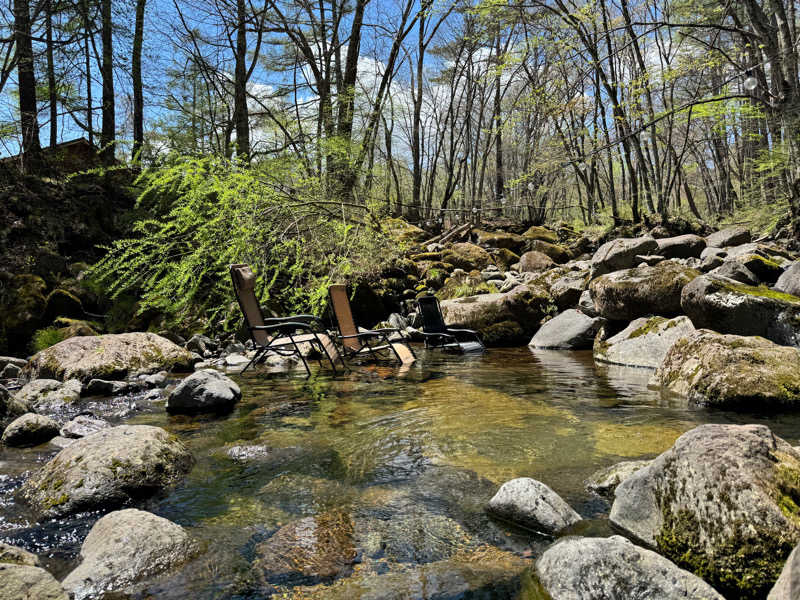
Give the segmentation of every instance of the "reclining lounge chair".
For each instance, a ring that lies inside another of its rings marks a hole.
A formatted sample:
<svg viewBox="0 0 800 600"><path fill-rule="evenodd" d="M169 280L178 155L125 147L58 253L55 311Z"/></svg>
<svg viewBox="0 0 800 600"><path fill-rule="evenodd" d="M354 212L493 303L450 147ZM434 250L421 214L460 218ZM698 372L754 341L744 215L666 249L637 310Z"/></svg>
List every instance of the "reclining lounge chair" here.
<svg viewBox="0 0 800 600"><path fill-rule="evenodd" d="M283 356L299 356L309 376L310 370L306 358L300 350L299 344L307 342L327 358L335 374L336 370L335 361L340 359L336 346L319 319L312 315L295 315L277 318L264 318L261 308L255 293L255 277L247 264L235 264L230 266L230 271L236 296L245 320L245 323L256 349L255 355L242 371L246 371L250 366L263 362L270 351Z"/></svg>
<svg viewBox="0 0 800 600"><path fill-rule="evenodd" d="M328 290L333 312L339 331L338 341L341 345L341 356L351 358L367 355L376 360L380 358L382 352L392 355L402 364L409 364L414 362L416 358L411 348L403 342L390 340L389 336L393 333L404 335L396 329L386 328L375 330L359 331L353 317L346 286L339 284L329 286Z"/></svg>
<svg viewBox="0 0 800 600"><path fill-rule="evenodd" d="M438 299L432 295L419 297L417 303L423 323L423 334L426 348L436 348L458 352L484 351L485 347L480 337L476 331L468 329L458 329L450 328L445 324ZM459 341L464 339L468 341Z"/></svg>

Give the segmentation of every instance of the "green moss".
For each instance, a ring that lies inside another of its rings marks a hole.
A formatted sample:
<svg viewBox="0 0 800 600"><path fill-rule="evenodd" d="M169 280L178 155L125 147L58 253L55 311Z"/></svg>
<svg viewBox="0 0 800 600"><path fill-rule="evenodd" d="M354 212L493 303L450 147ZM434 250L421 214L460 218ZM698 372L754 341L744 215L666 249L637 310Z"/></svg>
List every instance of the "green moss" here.
<svg viewBox="0 0 800 600"><path fill-rule="evenodd" d="M782 301L796 305L800 305L800 298L795 296L774 290L764 285L756 286L749 286L745 284L736 283L715 279L714 282L718 284L721 288L734 292L758 297L762 297Z"/></svg>
<svg viewBox="0 0 800 600"><path fill-rule="evenodd" d="M643 326L636 329L629 335L629 339L637 338L652 332L659 328L668 319L661 317L653 317L646 322ZM671 324L670 327L675 325ZM668 327L664 329L670 328Z"/></svg>
<svg viewBox="0 0 800 600"><path fill-rule="evenodd" d="M45 510L58 506L62 505L68 502L69 498L68 494L64 493L57 497L46 497L42 503L42 508Z"/></svg>
<svg viewBox="0 0 800 600"><path fill-rule="evenodd" d="M50 347L64 340L65 336L63 331L54 327L49 327L35 331L31 343L31 350L35 353Z"/></svg>

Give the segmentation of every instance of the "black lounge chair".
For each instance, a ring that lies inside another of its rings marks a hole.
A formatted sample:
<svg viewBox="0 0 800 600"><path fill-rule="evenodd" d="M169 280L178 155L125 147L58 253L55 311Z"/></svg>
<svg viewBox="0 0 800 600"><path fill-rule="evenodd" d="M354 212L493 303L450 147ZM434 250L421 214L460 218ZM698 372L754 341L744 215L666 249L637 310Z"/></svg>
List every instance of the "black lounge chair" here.
<svg viewBox="0 0 800 600"><path fill-rule="evenodd" d="M416 299L422 320L422 332L426 348L435 348L459 352L485 351L485 347L478 333L474 330L450 328L445 324L438 299L433 295L427 295Z"/></svg>
<svg viewBox="0 0 800 600"><path fill-rule="evenodd" d="M254 290L256 278L247 264L230 264L230 271L236 296L245 320L245 324L257 351L251 361L244 367L243 372L253 365L265 361L268 351L283 356L299 356L309 376L310 370L307 360L300 349L299 344L307 342L327 358L335 374L336 370L335 361L340 358L335 344L328 334L320 319L312 315L294 315L276 318L264 318L262 311Z"/></svg>
<svg viewBox="0 0 800 600"><path fill-rule="evenodd" d="M335 284L328 287L332 310L340 333L336 340L341 344L340 356L350 358L367 355L376 360L382 358L381 353L392 355L402 364L412 364L416 359L412 349L401 341L390 340L389 335L396 333L403 337L403 333L396 329L387 328L359 331L353 317L346 286L341 284Z"/></svg>

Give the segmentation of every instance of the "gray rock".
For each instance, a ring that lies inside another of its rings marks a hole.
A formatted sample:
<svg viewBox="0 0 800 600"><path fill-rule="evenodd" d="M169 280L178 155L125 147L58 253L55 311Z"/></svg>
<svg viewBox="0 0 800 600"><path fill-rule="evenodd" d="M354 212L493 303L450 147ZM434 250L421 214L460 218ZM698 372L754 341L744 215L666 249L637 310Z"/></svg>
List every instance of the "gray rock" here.
<svg viewBox="0 0 800 600"><path fill-rule="evenodd" d="M687 258L694 257L699 258L706 247L706 240L699 236L692 234L687 234L674 237L664 238L657 240L658 248L658 254L667 258Z"/></svg>
<svg viewBox="0 0 800 600"><path fill-rule="evenodd" d="M703 275L695 279L684 287L681 298L681 306L697 328L708 328L723 333L751 336L762 336L778 344L800 346L800 298L774 291L762 286L758 287L745 285L731 280Z"/></svg>
<svg viewBox="0 0 800 600"><path fill-rule="evenodd" d="M520 257L519 264L519 270L522 272L538 272L547 270L555 266L555 263L551 257L539 251L530 251L525 253Z"/></svg>
<svg viewBox="0 0 800 600"><path fill-rule="evenodd" d="M797 600L800 596L800 544L792 552L787 559L780 576L768 596L766 600Z"/></svg>
<svg viewBox="0 0 800 600"><path fill-rule="evenodd" d="M578 307L582 312L588 316L593 317L598 316L596 308L591 296L591 293L588 289L583 291L579 299L578 303Z"/></svg>
<svg viewBox="0 0 800 600"><path fill-rule="evenodd" d="M142 379L142 383L148 388L164 388L167 384L167 373L163 371L162 372L151 374L146 376Z"/></svg>
<svg viewBox="0 0 800 600"><path fill-rule="evenodd" d="M636 258L637 266L653 266L657 264L666 260L666 257L659 255L637 255Z"/></svg>
<svg viewBox="0 0 800 600"><path fill-rule="evenodd" d="M751 241L751 235L749 230L744 227L738 226L726 229L713 233L706 237L706 242L709 247L722 248L732 246L736 246L747 243Z"/></svg>
<svg viewBox="0 0 800 600"><path fill-rule="evenodd" d="M87 396L103 396L122 395L128 392L129 384L123 381L107 381L99 379L92 379L82 387L82 395Z"/></svg>
<svg viewBox="0 0 800 600"><path fill-rule="evenodd" d="M580 516L557 494L545 484L531 478L517 478L504 483L489 503L487 508L489 512L501 518L524 527L547 533L555 533L581 520Z"/></svg>
<svg viewBox="0 0 800 600"><path fill-rule="evenodd" d="M209 369L196 372L184 379L169 395L166 406L167 411L172 413L183 412L196 412L229 410L241 397L240 388L229 378L217 371Z"/></svg>
<svg viewBox="0 0 800 600"><path fill-rule="evenodd" d="M5 445L15 447L34 446L48 441L58 435L58 424L53 420L48 417L32 413L26 413L13 421L6 427L2 437L2 441Z"/></svg>
<svg viewBox="0 0 800 600"><path fill-rule="evenodd" d="M535 571L540 583L552 600L723 600L722 596L703 580L689 572L680 568L655 552L635 545L620 535L607 538L568 537L560 540L546 550L536 562Z"/></svg>
<svg viewBox="0 0 800 600"><path fill-rule="evenodd" d="M197 334L193 336L186 342L185 347L188 351L197 353L202 356L212 351L215 347L214 342L206 336Z"/></svg>
<svg viewBox="0 0 800 600"><path fill-rule="evenodd" d="M61 449L65 448L75 442L76 438L68 438L60 435L51 439L48 443L53 446Z"/></svg>
<svg viewBox="0 0 800 600"><path fill-rule="evenodd" d="M783 562L800 539L800 525L795 515L784 511L782 498L800 498L800 454L763 425L712 425L697 427L678 438L673 447L655 459L651 465L636 472L618 486L610 517L612 524L657 550L681 567L702 568L704 579L729 598L764 598L779 575Z"/></svg>
<svg viewBox="0 0 800 600"><path fill-rule="evenodd" d="M106 592L130 589L139 582L169 570L183 563L197 551L197 545L182 527L166 519L141 510L127 509L108 513L95 523L82 544L80 553L81 563L62 582L63 587L73 595L74 600L79 600L101 596Z"/></svg>
<svg viewBox="0 0 800 600"><path fill-rule="evenodd" d="M636 460L632 461L623 461L612 465L594 473L586 482L586 489L610 499L613 499L614 493L619 484L641 469L649 465L653 461L649 460Z"/></svg>
<svg viewBox="0 0 800 600"><path fill-rule="evenodd" d="M4 386L0 385L0 435L9 423L18 417L30 411L28 403L21 399L12 395Z"/></svg>
<svg viewBox="0 0 800 600"><path fill-rule="evenodd" d="M397 313L391 313L388 318L389 326L396 329L403 330L407 328L409 324L405 317Z"/></svg>
<svg viewBox="0 0 800 600"><path fill-rule="evenodd" d="M774 284L783 272L783 267L770 256L765 253L756 253L733 256L729 253L730 260L737 262L745 267L755 275L759 280L769 284Z"/></svg>
<svg viewBox="0 0 800 600"><path fill-rule="evenodd" d="M749 337L719 334L713 331L701 329L675 343L666 355L654 376L654 381L670 392L686 397L692 404L734 409L738 408L753 409L797 407L800 403L800 350L792 347L781 346L760 337Z"/></svg>
<svg viewBox="0 0 800 600"><path fill-rule="evenodd" d="M157 427L138 425L124 425L102 430L78 440L62 450L29 478L21 488L22 498L42 517L58 517L95 508L109 509L152 496L179 482L194 464L194 459L185 446L176 437Z"/></svg>
<svg viewBox="0 0 800 600"><path fill-rule="evenodd" d="M795 262L785 270L778 279L774 287L778 291L796 296L800 296L800 262Z"/></svg>
<svg viewBox="0 0 800 600"><path fill-rule="evenodd" d="M4 563L40 567L41 565L37 556L21 548L0 542L0 563Z"/></svg>
<svg viewBox="0 0 800 600"><path fill-rule="evenodd" d="M719 266L708 273L711 277L721 277L729 279L749 285L758 285L759 281L755 274L749 269L738 261L732 260L725 261Z"/></svg>
<svg viewBox="0 0 800 600"><path fill-rule="evenodd" d="M594 342L593 353L595 360L614 364L655 369L660 365L670 349L678 340L691 334L696 330L689 319L683 315L670 320L663 317L645 317L634 320L627 327L617 334L607 339L598 336Z"/></svg>
<svg viewBox="0 0 800 600"><path fill-rule="evenodd" d="M601 316L611 320L629 321L636 318L649 315L674 316L681 312L681 293L684 287L701 273L672 261L664 261L652 267L648 266L614 272L594 279L589 286L596 309Z"/></svg>
<svg viewBox="0 0 800 600"><path fill-rule="evenodd" d="M28 361L24 359L13 357L4 356L0 356L0 369L3 369L10 364L16 366L20 368L24 368Z"/></svg>
<svg viewBox="0 0 800 600"><path fill-rule="evenodd" d="M588 272L582 271L571 272L555 281L550 288L550 293L560 310L564 310L575 307L577 305L582 293L586 288L588 276Z"/></svg>
<svg viewBox="0 0 800 600"><path fill-rule="evenodd" d="M111 426L107 421L88 415L79 415L74 418L62 426L59 432L62 437L73 439L82 438L97 432L102 429L110 428Z"/></svg>
<svg viewBox="0 0 800 600"><path fill-rule="evenodd" d="M22 368L14 364L7 364L0 372L0 379L16 379L20 377L22 373Z"/></svg>
<svg viewBox="0 0 800 600"><path fill-rule="evenodd" d="M633 268L637 263L636 255L649 255L658 249L658 244L656 240L649 236L639 238L620 238L605 243L596 251L592 258L592 267L590 277L592 279L598 276L618 270Z"/></svg>
<svg viewBox="0 0 800 600"><path fill-rule="evenodd" d="M3 600L69 600L68 595L54 577L43 569L35 566L0 563L0 588Z"/></svg>
<svg viewBox="0 0 800 600"><path fill-rule="evenodd" d="M16 399L38 411L45 411L61 407L65 404L70 404L77 401L80 397L82 387L80 381L74 379L63 382L51 379L36 379L23 386L15 395Z"/></svg>
<svg viewBox="0 0 800 600"><path fill-rule="evenodd" d="M111 334L96 336L80 336L69 338L37 353L26 367L26 373L35 378L48 378L62 380L77 378L84 382L94 379L121 379L130 374L137 372L168 370L189 371L195 362L190 353L155 333L138 333Z"/></svg>
<svg viewBox="0 0 800 600"><path fill-rule="evenodd" d="M244 353L246 350L245 345L237 341L233 341L226 346L223 351L223 355L238 354Z"/></svg>
<svg viewBox="0 0 800 600"><path fill-rule="evenodd" d="M560 349L579 350L591 348L595 337L605 320L599 317L590 317L575 309L570 309L558 315L549 321L543 324L530 341L529 346L546 349Z"/></svg>
<svg viewBox="0 0 800 600"><path fill-rule="evenodd" d="M243 368L249 363L251 359L241 354L230 354L225 357L224 361L226 366L230 367L234 367Z"/></svg>
<svg viewBox="0 0 800 600"><path fill-rule="evenodd" d="M711 257L718 257L723 258L727 257L727 252L724 248L712 247L708 246L702 251L699 258L703 261Z"/></svg>

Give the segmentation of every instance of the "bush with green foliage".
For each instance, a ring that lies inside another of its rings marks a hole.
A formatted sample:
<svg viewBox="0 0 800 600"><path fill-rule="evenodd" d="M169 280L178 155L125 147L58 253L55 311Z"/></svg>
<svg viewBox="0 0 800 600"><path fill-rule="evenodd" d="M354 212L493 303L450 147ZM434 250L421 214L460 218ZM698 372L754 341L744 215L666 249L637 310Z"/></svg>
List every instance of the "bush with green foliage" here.
<svg viewBox="0 0 800 600"><path fill-rule="evenodd" d="M214 328L230 329L239 318L227 267L234 263L249 263L257 276L256 291L264 305L276 313L297 311L321 313L327 299L327 284L339 280L366 278L376 274L382 262L390 259L401 250L381 233L374 207L325 200L324 182L304 175L299 163L289 158L275 158L250 167L214 157L198 158L173 156L164 165L143 172L137 183L142 190L135 206L143 216L133 225L133 236L110 245L104 258L92 268L90 276L107 287L112 299L133 293L139 298L138 314L150 311L161 315L166 325L179 327L199 322Z"/></svg>
<svg viewBox="0 0 800 600"><path fill-rule="evenodd" d="M50 347L64 340L65 339L64 334L59 328L53 327L49 327L37 330L34 334L31 343L31 350L35 353Z"/></svg>

